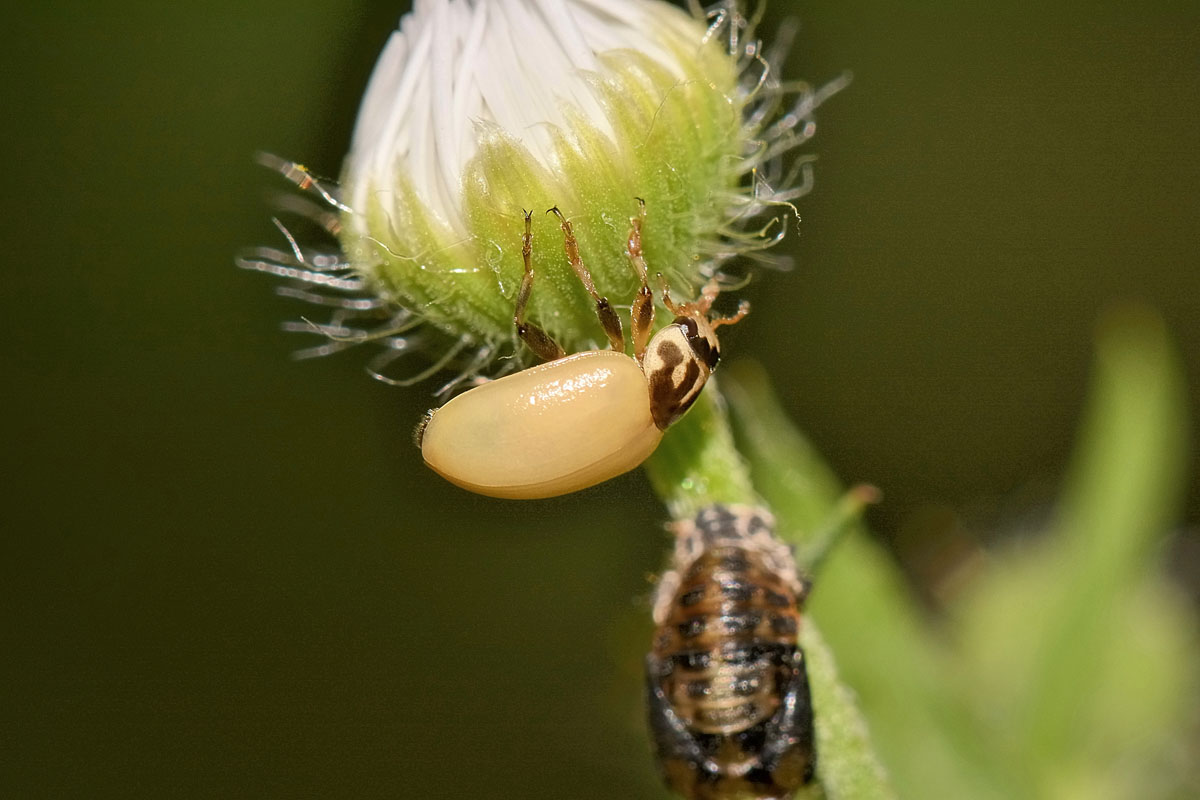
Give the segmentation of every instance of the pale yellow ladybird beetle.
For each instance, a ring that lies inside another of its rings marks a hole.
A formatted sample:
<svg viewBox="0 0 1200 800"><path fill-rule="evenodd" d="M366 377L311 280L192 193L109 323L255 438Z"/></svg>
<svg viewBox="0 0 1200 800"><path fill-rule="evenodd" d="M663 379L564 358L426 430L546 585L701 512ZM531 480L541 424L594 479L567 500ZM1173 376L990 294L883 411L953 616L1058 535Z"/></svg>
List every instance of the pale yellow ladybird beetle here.
<svg viewBox="0 0 1200 800"><path fill-rule="evenodd" d="M568 261L591 297L612 349L566 354L544 330L524 318L533 283L531 213L526 211L522 248L524 271L513 318L519 338L545 363L471 389L429 413L416 434L426 464L449 481L476 493L499 498L532 499L556 496L593 486L637 467L657 448L665 430L693 404L720 359L716 328L740 320L749 310L745 301L733 317L710 319L710 310L720 288L710 280L696 302L674 303L663 280L662 302L676 316L673 322L652 336L654 305L640 239L646 206L639 199L639 214L633 217L625 251L642 284L630 308L634 357L627 356L620 320L606 298L600 296L580 255L571 224L557 208L548 210L560 219Z"/></svg>

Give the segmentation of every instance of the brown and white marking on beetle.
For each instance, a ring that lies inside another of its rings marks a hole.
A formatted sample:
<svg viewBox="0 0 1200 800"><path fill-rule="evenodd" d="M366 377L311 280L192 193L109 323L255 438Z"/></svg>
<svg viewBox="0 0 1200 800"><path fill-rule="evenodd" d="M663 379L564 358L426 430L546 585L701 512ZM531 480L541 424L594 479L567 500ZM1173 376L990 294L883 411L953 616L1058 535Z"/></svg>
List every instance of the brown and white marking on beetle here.
<svg viewBox="0 0 1200 800"><path fill-rule="evenodd" d="M711 306L720 292L715 282L710 281L703 289L699 301L677 305L671 299L667 285L662 283L663 302L676 316L674 322L655 336L641 360L649 385L652 411L657 424L663 430L681 416L696 400L720 358L720 348L716 330L720 326L737 322L748 313L749 307L745 300L741 303L737 314L730 318L710 319Z"/></svg>
<svg viewBox="0 0 1200 800"><path fill-rule="evenodd" d="M676 316L673 322L654 334L654 304L640 242L646 204L639 200L639 213L631 219L626 251L641 286L630 308L633 357L625 355L626 342L620 319L606 298L600 295L580 254L570 221L555 207L548 210L559 218L567 261L591 297L611 349L567 355L545 330L525 317L534 279L532 260L532 212L526 212L522 249L524 271L512 318L518 337L546 363L474 388L430 413L416 435L426 463L453 484L484 495L517 499L548 497L584 489L637 467L655 450L664 432L695 402L721 357L716 328L741 320L750 310L744 301L732 318L709 318L720 289L715 279L708 282L695 302L675 303L662 281L662 303Z"/></svg>
<svg viewBox="0 0 1200 800"><path fill-rule="evenodd" d="M645 664L650 726L667 785L689 800L722 800L735 797L786 798L812 778L816 761L811 702L803 654L796 641L806 584L798 574L791 550L773 535L774 521L768 512L755 507L715 505L701 510L694 519L677 523L673 566L661 579L653 608L657 632Z"/></svg>

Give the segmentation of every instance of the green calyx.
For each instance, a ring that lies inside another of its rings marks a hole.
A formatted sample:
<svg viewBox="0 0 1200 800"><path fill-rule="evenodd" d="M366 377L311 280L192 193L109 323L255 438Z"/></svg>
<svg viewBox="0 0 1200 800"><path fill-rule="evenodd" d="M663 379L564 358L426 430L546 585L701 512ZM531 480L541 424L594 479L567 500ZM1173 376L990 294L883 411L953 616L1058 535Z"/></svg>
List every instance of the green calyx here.
<svg viewBox="0 0 1200 800"><path fill-rule="evenodd" d="M746 144L736 62L718 43L703 40L704 28L697 22L693 28L669 30L667 43L684 78L637 51L617 50L600 55L601 70L584 76L605 115L598 121L566 108L567 125L549 128L552 168L536 158L512 133L483 121L476 124L477 150L464 169L460 197L446 200L458 204L467 233L452 228L404 174L388 176L389 185L373 185L358 225L344 224L341 244L355 269L368 278L379 295L419 316L447 338L517 354L519 360L532 360L515 338L513 311L524 268L522 258L523 210L532 209L534 283L527 318L545 329L567 352L591 349L605 342L592 302L566 259L559 221L545 210L557 206L572 224L581 255L599 290L626 318L639 281L626 253L626 241L641 197L646 205L642 242L653 290L658 294L657 271L662 273L677 296L687 298L703 280L708 256L722 247L720 233L739 190L738 162ZM658 315L658 325L670 321L666 314Z"/></svg>

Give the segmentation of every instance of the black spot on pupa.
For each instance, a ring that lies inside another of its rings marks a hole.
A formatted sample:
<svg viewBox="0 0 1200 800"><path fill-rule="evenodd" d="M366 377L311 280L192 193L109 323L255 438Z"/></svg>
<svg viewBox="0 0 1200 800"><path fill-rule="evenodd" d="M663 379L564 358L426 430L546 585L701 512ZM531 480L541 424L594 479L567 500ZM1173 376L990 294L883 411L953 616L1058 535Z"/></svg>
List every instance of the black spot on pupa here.
<svg viewBox="0 0 1200 800"><path fill-rule="evenodd" d="M696 517L696 525L703 532L706 544L712 544L717 538L732 536L736 531L737 516L726 507L718 504L704 510Z"/></svg>
<svg viewBox="0 0 1200 800"><path fill-rule="evenodd" d="M692 638L698 636L703 633L706 627L705 619L700 616L687 619L676 627L683 638Z"/></svg>
<svg viewBox="0 0 1200 800"><path fill-rule="evenodd" d="M721 584L721 592L723 597L731 601L738 603L744 603L749 600L753 592L754 587L750 584L742 581L728 581Z"/></svg>
<svg viewBox="0 0 1200 800"><path fill-rule="evenodd" d="M752 631L757 627L761 620L761 614L752 611L723 614L720 619L723 627L726 632L732 634L742 633Z"/></svg>
<svg viewBox="0 0 1200 800"><path fill-rule="evenodd" d="M768 589L764 589L764 598L769 605L780 607L787 607L791 605L791 601L786 595Z"/></svg>
<svg viewBox="0 0 1200 800"><path fill-rule="evenodd" d="M708 668L711 663L711 655L706 651L684 651L673 656L676 665L690 671L702 671Z"/></svg>

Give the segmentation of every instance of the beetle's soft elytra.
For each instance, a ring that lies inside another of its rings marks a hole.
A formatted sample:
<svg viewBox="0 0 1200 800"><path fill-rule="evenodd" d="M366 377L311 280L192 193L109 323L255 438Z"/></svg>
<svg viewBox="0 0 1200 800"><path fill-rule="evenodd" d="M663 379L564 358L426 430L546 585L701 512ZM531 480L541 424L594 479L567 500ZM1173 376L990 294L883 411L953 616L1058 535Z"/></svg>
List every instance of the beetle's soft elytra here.
<svg viewBox="0 0 1200 800"><path fill-rule="evenodd" d="M646 377L633 359L611 351L593 351L571 355L483 385L450 401L431 416L423 434L422 455L432 468L457 485L484 495L512 498L549 497L599 483L631 469L656 449L662 434L651 416Z"/></svg>
<svg viewBox="0 0 1200 800"><path fill-rule="evenodd" d="M714 329L740 320L749 310L744 302L732 318L710 319L711 306L719 291L715 281L709 281L696 302L674 303L664 282L662 300L676 320L653 335L653 298L641 249L641 228L646 208L639 202L639 215L632 218L626 251L642 285L630 309L634 357L625 354L625 340L619 318L605 297L600 296L582 259L570 223L556 207L549 210L560 218L568 261L591 297L611 349L567 355L542 328L524 318L533 283L531 212L526 212L522 251L525 269L514 312L514 324L521 340L546 363L476 387L431 412L417 435L424 459L433 470L460 487L489 496L517 499L546 498L587 488L637 467L657 448L664 431L693 405L719 360L719 343Z"/></svg>

